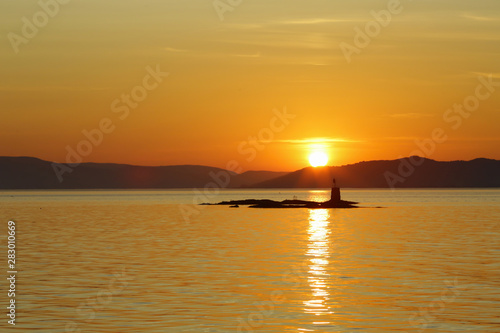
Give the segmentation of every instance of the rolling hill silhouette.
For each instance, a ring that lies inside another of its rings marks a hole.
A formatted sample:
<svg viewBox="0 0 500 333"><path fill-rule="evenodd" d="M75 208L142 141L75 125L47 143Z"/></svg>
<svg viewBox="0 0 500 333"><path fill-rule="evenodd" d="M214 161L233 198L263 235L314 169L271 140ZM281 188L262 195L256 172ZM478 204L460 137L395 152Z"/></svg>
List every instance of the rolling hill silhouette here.
<svg viewBox="0 0 500 333"><path fill-rule="evenodd" d="M429 159L421 159L418 166L413 166L411 162L416 160L416 157L395 160L362 162L338 167L322 167L318 168L308 167L274 179L255 184L253 187L260 188L330 188L332 177L336 178L342 188L385 188L389 187L404 188L434 188L485 187L500 187L500 161L480 158L469 161L462 161L440 162Z"/></svg>
<svg viewBox="0 0 500 333"><path fill-rule="evenodd" d="M439 162L429 159L420 159L422 164L414 168L411 163L416 157L384 161L371 161L335 167L304 168L293 172L248 171L240 174L213 167L193 165L159 166L138 166L122 164L96 163L82 163L71 172L64 174L63 181L59 181L50 162L30 157L0 157L0 189L121 189L202 188L214 181L216 175L228 175L227 188L249 187L254 188L329 188L334 176L341 187L376 188L398 187L403 188L444 187L500 187L500 161L482 158L466 161Z"/></svg>
<svg viewBox="0 0 500 333"><path fill-rule="evenodd" d="M190 165L164 166L153 167L147 166L138 166L122 164L96 163L83 163L73 169L72 173L65 173L62 178L64 180L60 183L52 167L52 162L30 157L0 157L0 189L108 189L171 188L202 188L207 184L214 181L213 175L227 174L231 176L228 187L236 187L247 186L286 174L287 173L260 171L250 171L240 174L213 167Z"/></svg>

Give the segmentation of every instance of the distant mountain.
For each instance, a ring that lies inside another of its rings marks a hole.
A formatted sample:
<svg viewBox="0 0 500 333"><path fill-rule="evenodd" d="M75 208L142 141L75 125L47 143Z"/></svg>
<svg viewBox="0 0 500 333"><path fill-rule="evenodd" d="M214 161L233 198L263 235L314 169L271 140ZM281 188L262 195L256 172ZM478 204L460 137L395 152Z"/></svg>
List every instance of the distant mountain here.
<svg viewBox="0 0 500 333"><path fill-rule="evenodd" d="M331 186L334 176L339 186L357 188L385 188L389 187L400 188L434 188L485 187L500 187L500 161L482 158L466 161L439 162L434 160L416 157L411 157L396 160L382 161L370 161L336 167L326 167L316 168L308 167L277 178L254 184L254 188L327 188Z"/></svg>
<svg viewBox="0 0 500 333"><path fill-rule="evenodd" d="M241 174L238 174L232 177L230 186L238 188L239 187L251 187L255 184L277 178L289 174L286 172L282 172L260 171L248 171Z"/></svg>
<svg viewBox="0 0 500 333"><path fill-rule="evenodd" d="M207 184L214 181L213 175L217 176L221 172L227 175L235 176L237 174L222 169L211 167L190 165L149 167L118 164L90 163L83 163L67 172L61 174L62 181L60 182L51 162L29 157L0 157L0 189L88 189L165 188L202 188ZM226 182L225 178L221 182Z"/></svg>
<svg viewBox="0 0 500 333"><path fill-rule="evenodd" d="M202 188L208 185L213 186L233 188L247 187L258 188L327 188L331 186L333 176L337 179L337 183L342 187L384 188L391 187L417 188L422 187L500 187L500 161L480 158L470 161L462 161L442 162L414 157L387 161L370 161L336 167L305 168L291 173L263 171L249 171L239 174L218 168L193 165L161 166L155 167L100 163L83 163L74 168L30 157L0 157L0 189L118 189L163 188ZM60 180L54 170L54 166L63 167L66 172L60 171Z"/></svg>

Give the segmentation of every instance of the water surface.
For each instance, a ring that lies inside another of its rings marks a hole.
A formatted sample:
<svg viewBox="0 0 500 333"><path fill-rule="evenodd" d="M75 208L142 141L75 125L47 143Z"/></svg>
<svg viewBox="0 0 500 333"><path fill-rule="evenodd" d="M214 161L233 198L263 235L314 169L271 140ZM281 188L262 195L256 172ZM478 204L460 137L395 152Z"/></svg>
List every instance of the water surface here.
<svg viewBox="0 0 500 333"><path fill-rule="evenodd" d="M190 206L193 201L216 201L251 198L325 200L330 196L328 190L222 190L217 195L198 193L189 190L155 191L0 191L0 227L5 236L9 219L16 220L18 231L17 332L392 332L500 332L500 190L469 189L465 190L428 190L342 190L343 199L362 202L360 209L232 209L225 206ZM7 283L0 285L0 294L7 295ZM185 207L195 207L197 213L183 213ZM0 301L4 310L8 300L5 296ZM0 327L8 327L5 318ZM6 241L3 237L2 246L5 251Z"/></svg>

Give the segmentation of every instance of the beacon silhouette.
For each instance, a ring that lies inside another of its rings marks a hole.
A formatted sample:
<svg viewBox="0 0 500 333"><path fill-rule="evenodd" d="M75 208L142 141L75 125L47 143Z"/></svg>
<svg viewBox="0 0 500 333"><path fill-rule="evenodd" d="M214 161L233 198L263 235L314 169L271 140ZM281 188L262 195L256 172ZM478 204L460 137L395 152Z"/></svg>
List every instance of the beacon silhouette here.
<svg viewBox="0 0 500 333"><path fill-rule="evenodd" d="M340 190L340 189L341 188L337 187L335 178L333 178L333 183L331 191L331 197L330 202L335 202L337 203L341 201Z"/></svg>

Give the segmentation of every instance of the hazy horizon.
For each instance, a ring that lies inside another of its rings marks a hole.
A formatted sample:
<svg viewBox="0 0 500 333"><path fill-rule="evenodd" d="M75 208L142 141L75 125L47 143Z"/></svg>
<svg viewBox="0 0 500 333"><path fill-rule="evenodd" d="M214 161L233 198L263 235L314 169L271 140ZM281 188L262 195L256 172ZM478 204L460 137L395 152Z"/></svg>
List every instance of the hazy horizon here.
<svg viewBox="0 0 500 333"><path fill-rule="evenodd" d="M301 169L308 168L335 167L340 167L358 163L378 161L390 161L402 159L407 159L414 156L404 156L399 158L391 159L360 160L356 162L337 165L328 164L324 166L320 166L316 167L310 165L306 162L304 166L298 168L293 170L282 170L260 169L254 169L242 170L242 172L255 171L280 172L290 173ZM224 168L212 165L192 164L180 163L182 164L174 164L152 165L146 165L126 163L122 163L106 161L101 162L89 161L85 161L81 163L111 164L117 164L134 166L143 167L155 167L178 166L200 166L225 169ZM439 160L422 156L417 156L438 162L458 162L463 161L467 162L479 159L495 160L498 161L499 159L490 158L486 157L477 157L469 159L445 160ZM25 158L33 158L48 162L55 163L66 163L64 160L60 161L52 161L44 159L39 157L33 156L26 156L20 155L18 156L0 156L0 157Z"/></svg>

